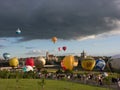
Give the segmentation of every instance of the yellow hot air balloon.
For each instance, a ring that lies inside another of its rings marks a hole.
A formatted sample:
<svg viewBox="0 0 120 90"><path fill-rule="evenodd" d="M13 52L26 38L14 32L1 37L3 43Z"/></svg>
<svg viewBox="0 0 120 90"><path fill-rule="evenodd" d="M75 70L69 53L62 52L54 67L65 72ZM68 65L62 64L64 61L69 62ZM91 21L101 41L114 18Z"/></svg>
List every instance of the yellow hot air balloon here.
<svg viewBox="0 0 120 90"><path fill-rule="evenodd" d="M82 68L86 70L90 71L94 68L95 64L95 59L94 59L91 57L87 57L81 61Z"/></svg>
<svg viewBox="0 0 120 90"><path fill-rule="evenodd" d="M52 42L55 43L56 43L57 39L57 37L52 37Z"/></svg>
<svg viewBox="0 0 120 90"><path fill-rule="evenodd" d="M19 63L18 58L14 57L15 58L11 58L9 61L9 65L12 67L17 67Z"/></svg>
<svg viewBox="0 0 120 90"><path fill-rule="evenodd" d="M75 65L76 67L78 63L76 62L74 56L70 55L69 56L65 56L65 57L62 62L62 67L63 65L65 69L72 70Z"/></svg>

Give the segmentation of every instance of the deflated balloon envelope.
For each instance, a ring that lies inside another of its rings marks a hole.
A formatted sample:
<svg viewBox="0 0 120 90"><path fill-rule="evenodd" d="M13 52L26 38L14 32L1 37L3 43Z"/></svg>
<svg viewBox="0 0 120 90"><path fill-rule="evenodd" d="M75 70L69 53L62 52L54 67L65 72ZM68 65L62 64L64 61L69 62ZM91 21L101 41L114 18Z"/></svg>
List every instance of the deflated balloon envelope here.
<svg viewBox="0 0 120 90"><path fill-rule="evenodd" d="M101 59L98 59L97 61L96 59L96 63L95 67L100 70L104 70L104 69L106 65L105 61Z"/></svg>

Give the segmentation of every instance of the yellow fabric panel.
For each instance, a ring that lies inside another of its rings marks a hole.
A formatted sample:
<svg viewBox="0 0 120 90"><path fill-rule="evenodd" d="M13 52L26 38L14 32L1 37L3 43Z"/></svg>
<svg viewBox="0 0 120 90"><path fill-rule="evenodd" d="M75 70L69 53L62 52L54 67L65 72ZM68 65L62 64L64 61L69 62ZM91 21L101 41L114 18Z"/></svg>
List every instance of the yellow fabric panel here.
<svg viewBox="0 0 120 90"><path fill-rule="evenodd" d="M93 59L85 59L83 60L82 60L81 64L83 69L88 70L89 70L89 71L93 69L95 65L95 60Z"/></svg>

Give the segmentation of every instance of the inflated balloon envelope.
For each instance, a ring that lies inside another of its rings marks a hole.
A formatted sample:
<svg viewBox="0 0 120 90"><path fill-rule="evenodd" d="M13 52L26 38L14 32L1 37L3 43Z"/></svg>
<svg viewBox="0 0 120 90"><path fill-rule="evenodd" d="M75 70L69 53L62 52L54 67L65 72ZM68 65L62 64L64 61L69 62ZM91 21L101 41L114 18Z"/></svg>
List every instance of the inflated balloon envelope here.
<svg viewBox="0 0 120 90"><path fill-rule="evenodd" d="M55 43L57 42L57 37L52 37L52 42Z"/></svg>
<svg viewBox="0 0 120 90"><path fill-rule="evenodd" d="M87 57L81 61L82 68L86 70L90 71L94 68L95 64L95 60L91 57Z"/></svg>
<svg viewBox="0 0 120 90"><path fill-rule="evenodd" d="M11 58L9 61L9 65L12 67L17 67L19 64L18 58L14 57L15 58Z"/></svg>
<svg viewBox="0 0 120 90"><path fill-rule="evenodd" d="M77 66L78 64L78 62L76 62L74 56L70 55L69 56L65 56L65 57L62 61L62 62L61 66L65 68L65 69L72 70L74 66Z"/></svg>
<svg viewBox="0 0 120 90"><path fill-rule="evenodd" d="M37 57L34 62L35 63L35 67L38 68L42 68L45 64L46 62L44 58L42 57Z"/></svg>
<svg viewBox="0 0 120 90"><path fill-rule="evenodd" d="M105 61L101 59L97 59L99 60L96 60L96 64L95 67L101 70L105 70L104 69L106 65Z"/></svg>
<svg viewBox="0 0 120 90"><path fill-rule="evenodd" d="M119 55L115 55L110 58L107 63L107 67L113 72L120 72L120 55L118 54Z"/></svg>
<svg viewBox="0 0 120 90"><path fill-rule="evenodd" d="M107 67L113 72L120 72L120 58L112 58L110 59L109 59L107 63Z"/></svg>
<svg viewBox="0 0 120 90"><path fill-rule="evenodd" d="M20 34L21 32L21 30L19 28L16 30L16 34Z"/></svg>
<svg viewBox="0 0 120 90"><path fill-rule="evenodd" d="M29 66L24 66L23 68L23 72L26 72L33 71L33 67L32 67L28 65Z"/></svg>
<svg viewBox="0 0 120 90"><path fill-rule="evenodd" d="M65 52L67 48L68 47L64 46L62 48Z"/></svg>
<svg viewBox="0 0 120 90"><path fill-rule="evenodd" d="M33 67L34 65L34 59L32 58L27 58L25 62L25 65L28 65L29 67L29 65Z"/></svg>
<svg viewBox="0 0 120 90"><path fill-rule="evenodd" d="M4 60L5 59L9 60L7 59L9 59L11 55L8 53L3 53Z"/></svg>

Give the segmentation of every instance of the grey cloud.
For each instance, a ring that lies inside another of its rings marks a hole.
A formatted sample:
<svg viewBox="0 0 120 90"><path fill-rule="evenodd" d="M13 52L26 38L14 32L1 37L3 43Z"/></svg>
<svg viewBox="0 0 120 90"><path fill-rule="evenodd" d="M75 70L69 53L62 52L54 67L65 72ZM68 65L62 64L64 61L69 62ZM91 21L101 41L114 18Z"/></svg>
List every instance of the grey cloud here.
<svg viewBox="0 0 120 90"><path fill-rule="evenodd" d="M57 36L58 38L65 39L76 39L81 36L82 37L94 34L99 34L110 31L116 27L116 24L113 23L112 20L119 20L120 18L120 10L119 6L120 1L116 0L4 0L0 0L0 37L12 37L14 36L19 37L19 36L15 34L15 30L19 27L22 31L22 33L20 36L24 37L23 40L42 39L48 39L54 36ZM106 22L105 18L107 17L110 19Z"/></svg>

